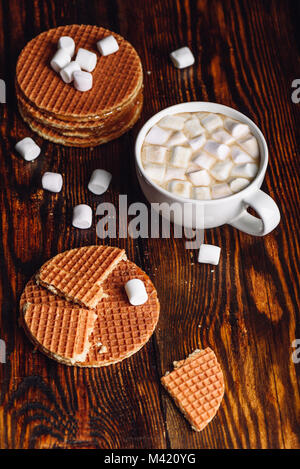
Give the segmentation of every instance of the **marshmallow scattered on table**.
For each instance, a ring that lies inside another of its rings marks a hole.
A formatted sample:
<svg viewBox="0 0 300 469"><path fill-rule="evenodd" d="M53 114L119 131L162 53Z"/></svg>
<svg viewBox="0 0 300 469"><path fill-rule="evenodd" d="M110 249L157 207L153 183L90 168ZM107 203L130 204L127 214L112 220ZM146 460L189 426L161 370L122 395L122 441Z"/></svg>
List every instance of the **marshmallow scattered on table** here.
<svg viewBox="0 0 300 469"><path fill-rule="evenodd" d="M102 39L97 42L97 47L102 56L106 56L114 53L118 51L119 47L118 43L114 37L115 36L110 35Z"/></svg>
<svg viewBox="0 0 300 469"><path fill-rule="evenodd" d="M165 162L166 159L167 147L157 146L152 145L145 148L145 162L148 163L154 163L161 164Z"/></svg>
<svg viewBox="0 0 300 469"><path fill-rule="evenodd" d="M208 172L204 169L201 169L203 170L193 171L188 173L187 175L190 180L194 186L208 186L211 182L211 178Z"/></svg>
<svg viewBox="0 0 300 469"><path fill-rule="evenodd" d="M173 166L178 167L187 167L189 160L191 156L191 149L186 147L179 146L175 146L173 149L170 161Z"/></svg>
<svg viewBox="0 0 300 469"><path fill-rule="evenodd" d="M97 195L100 195L104 193L108 188L112 178L112 174L107 171L102 169L95 169L92 174L88 185L88 189L93 193Z"/></svg>
<svg viewBox="0 0 300 469"><path fill-rule="evenodd" d="M72 61L62 69L59 71L60 75L64 82L69 84L70 83L73 81L73 76L74 72L79 71L81 70L79 65L78 62L74 61Z"/></svg>
<svg viewBox="0 0 300 469"><path fill-rule="evenodd" d="M225 159L228 155L230 151L230 147L224 144L221 144L217 142L210 140L204 145L204 150L221 160Z"/></svg>
<svg viewBox="0 0 300 469"><path fill-rule="evenodd" d="M58 73L71 62L71 57L67 51L65 49L59 48L56 52L51 61L50 64L54 71Z"/></svg>
<svg viewBox="0 0 300 469"><path fill-rule="evenodd" d="M136 306L142 305L142 304L146 303L148 299L148 295L144 284L142 280L138 279L130 279L125 285L125 290L128 297L128 299L131 305Z"/></svg>
<svg viewBox="0 0 300 469"><path fill-rule="evenodd" d="M169 130L163 129L158 126L153 126L146 136L145 138L145 142L150 144L159 145L163 145L169 138L172 132L173 131Z"/></svg>
<svg viewBox="0 0 300 469"><path fill-rule="evenodd" d="M225 162L219 162L214 165L210 172L211 172L212 176L218 181L224 181L229 177L230 171L233 165L232 162L228 161L223 161Z"/></svg>
<svg viewBox="0 0 300 469"><path fill-rule="evenodd" d="M220 257L221 248L217 246L206 244L201 244L199 251L198 258L198 262L201 263L205 263L214 265L218 265Z"/></svg>
<svg viewBox="0 0 300 469"><path fill-rule="evenodd" d="M191 51L188 47L182 47L170 53L170 57L175 67L180 69L188 67L194 64L195 60L193 55Z"/></svg>
<svg viewBox="0 0 300 469"><path fill-rule="evenodd" d="M15 146L15 150L27 161L32 161L37 158L40 154L41 150L39 146L35 143L33 139L29 137L27 137L19 141Z"/></svg>
<svg viewBox="0 0 300 469"><path fill-rule="evenodd" d="M58 48L64 49L69 55L72 58L74 54L75 50L75 43L73 39L71 37L67 36L61 36L58 42Z"/></svg>
<svg viewBox="0 0 300 469"><path fill-rule="evenodd" d="M81 204L76 206L73 208L73 216L72 225L77 228L83 229L87 229L91 227L92 223L92 211L91 207L85 204Z"/></svg>
<svg viewBox="0 0 300 469"><path fill-rule="evenodd" d="M160 127L168 129L176 130L178 131L183 129L184 125L185 119L179 116L173 115L170 115L163 117L159 122Z"/></svg>
<svg viewBox="0 0 300 469"><path fill-rule="evenodd" d="M233 179L230 183L230 187L233 192L238 192L240 191L250 184L250 182L248 179L244 178L235 178L237 179Z"/></svg>
<svg viewBox="0 0 300 469"><path fill-rule="evenodd" d="M91 73L82 71L80 70L81 71L77 71L73 72L73 76L74 84L75 89L82 92L88 91L92 88L93 84L93 77Z"/></svg>
<svg viewBox="0 0 300 469"><path fill-rule="evenodd" d="M250 133L250 129L248 125L237 121L230 118L226 118L224 121L224 126L231 134L235 139L241 138Z"/></svg>
<svg viewBox="0 0 300 469"><path fill-rule="evenodd" d="M48 190L48 191L57 193L61 191L63 184L63 179L61 174L52 172L45 172L42 177L42 185L43 189Z"/></svg>
<svg viewBox="0 0 300 469"><path fill-rule="evenodd" d="M76 57L75 61L78 63L81 69L87 72L91 72L95 69L97 62L97 56L95 53L79 47Z"/></svg>

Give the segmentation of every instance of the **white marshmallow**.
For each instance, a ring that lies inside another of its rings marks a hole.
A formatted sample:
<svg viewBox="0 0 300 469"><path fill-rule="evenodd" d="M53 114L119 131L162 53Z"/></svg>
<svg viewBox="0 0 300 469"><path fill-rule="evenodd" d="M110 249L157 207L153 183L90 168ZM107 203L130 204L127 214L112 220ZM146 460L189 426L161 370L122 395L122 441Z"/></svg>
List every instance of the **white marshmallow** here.
<svg viewBox="0 0 300 469"><path fill-rule="evenodd" d="M42 177L42 185L43 189L48 190L48 191L57 193L61 191L63 184L63 179L61 174L52 172L45 172Z"/></svg>
<svg viewBox="0 0 300 469"><path fill-rule="evenodd" d="M232 192L228 184L226 183L219 183L221 184L216 184L212 186L212 198L215 199L216 199L228 196L232 194Z"/></svg>
<svg viewBox="0 0 300 469"><path fill-rule="evenodd" d="M192 139L188 141L189 145L191 146L194 151L199 149L204 145L206 141L206 137L205 134L201 134L201 135Z"/></svg>
<svg viewBox="0 0 300 469"><path fill-rule="evenodd" d="M152 163L161 164L165 162L167 149L166 147L150 145L145 148L144 153L144 158L146 163Z"/></svg>
<svg viewBox="0 0 300 469"><path fill-rule="evenodd" d="M202 151L193 159L193 163L202 168L206 169L210 169L212 165L216 162L216 159L213 157Z"/></svg>
<svg viewBox="0 0 300 469"><path fill-rule="evenodd" d="M71 37L67 36L61 36L58 42L58 48L64 49L69 55L72 58L74 54L75 50L75 43L73 39Z"/></svg>
<svg viewBox="0 0 300 469"><path fill-rule="evenodd" d="M211 170L211 173L214 178L219 181L224 181L229 177L230 171L233 165L231 161L225 160L227 161L216 163Z"/></svg>
<svg viewBox="0 0 300 469"><path fill-rule="evenodd" d="M198 260L199 263L205 263L209 264L218 265L220 257L221 248L217 246L206 244L201 244L199 251Z"/></svg>
<svg viewBox="0 0 300 469"><path fill-rule="evenodd" d="M250 154L252 158L258 158L259 154L259 148L257 140L254 136L249 136L245 138L237 140L237 142L244 150Z"/></svg>
<svg viewBox="0 0 300 469"><path fill-rule="evenodd" d="M97 195L100 195L104 193L108 188L110 184L112 177L111 173L105 170L101 169L95 169L92 174L90 180L88 184L88 189L93 193Z"/></svg>
<svg viewBox="0 0 300 469"><path fill-rule="evenodd" d="M242 178L238 178L233 180L230 182L230 187L233 192L238 192L244 189L250 182L248 179Z"/></svg>
<svg viewBox="0 0 300 469"><path fill-rule="evenodd" d="M208 186L211 182L211 178L209 174L206 170L202 169L204 170L193 171L186 174L194 186Z"/></svg>
<svg viewBox="0 0 300 469"><path fill-rule="evenodd" d="M159 145L163 145L169 138L172 133L172 131L163 129L156 125L152 127L148 133L145 138L145 142L150 144Z"/></svg>
<svg viewBox="0 0 300 469"><path fill-rule="evenodd" d="M247 124L243 124L237 121L230 118L226 118L224 121L224 126L231 134L235 139L244 137L246 135L250 132L250 128Z"/></svg>
<svg viewBox="0 0 300 469"><path fill-rule="evenodd" d="M128 297L128 299L131 305L136 306L141 305L147 302L148 298L148 295L144 284L142 280L138 279L130 279L125 285L125 290Z"/></svg>
<svg viewBox="0 0 300 469"><path fill-rule="evenodd" d="M247 153L242 150L241 148L236 145L235 144L232 148L232 158L235 164L240 164L244 163L253 162L253 160L251 156Z"/></svg>
<svg viewBox="0 0 300 469"><path fill-rule="evenodd" d="M167 167L164 178L164 182L166 182L173 179L181 180L185 180L185 168L177 168L169 166L170 167Z"/></svg>
<svg viewBox="0 0 300 469"><path fill-rule="evenodd" d="M204 132L204 128L201 125L199 121L196 117L193 117L185 122L184 129L185 132L189 138L193 138L198 136Z"/></svg>
<svg viewBox="0 0 300 469"><path fill-rule="evenodd" d="M188 47L182 47L170 53L170 57L175 67L180 68L180 69L188 67L194 64L195 60L193 55L191 51Z"/></svg>
<svg viewBox="0 0 300 469"><path fill-rule="evenodd" d="M187 181L185 181L171 180L168 186L168 190L174 194L185 198L190 198L191 191L192 185Z"/></svg>
<svg viewBox="0 0 300 469"><path fill-rule="evenodd" d="M114 53L118 51L119 50L119 46L117 41L114 36L110 35L102 39L97 42L97 47L102 56L106 56Z"/></svg>
<svg viewBox="0 0 300 469"><path fill-rule="evenodd" d="M92 88L93 84L93 77L91 73L86 72L79 70L81 71L77 71L73 72L73 76L74 84L75 89L82 92L88 91Z"/></svg>
<svg viewBox="0 0 300 469"><path fill-rule="evenodd" d="M75 61L78 63L81 69L88 72L92 72L95 68L97 63L97 56L95 53L79 47L76 57Z"/></svg>
<svg viewBox="0 0 300 469"><path fill-rule="evenodd" d="M151 179L153 179L159 183L163 182L164 179L165 167L166 166L153 164L151 163L149 163L144 165L144 169L147 176Z"/></svg>
<svg viewBox="0 0 300 469"><path fill-rule="evenodd" d="M83 204L82 204L75 206L73 209L73 216L72 225L77 228L83 229L87 229L91 227L92 223L92 210L90 206Z"/></svg>
<svg viewBox="0 0 300 469"><path fill-rule="evenodd" d="M202 117L201 123L206 129L207 131L212 132L217 128L222 126L223 124L223 122L220 116L214 114L210 114L203 118Z"/></svg>
<svg viewBox="0 0 300 469"><path fill-rule="evenodd" d="M177 145L181 145L187 142L187 138L186 137L182 131L177 131L170 137L166 144L169 147Z"/></svg>
<svg viewBox="0 0 300 469"><path fill-rule="evenodd" d="M186 168L188 164L189 160L191 156L191 149L186 147L178 146L174 146L176 147L173 147L172 155L170 161L170 162L173 166Z"/></svg>
<svg viewBox="0 0 300 469"><path fill-rule="evenodd" d="M218 129L220 130L217 130L213 133L212 134L213 140L214 138L217 142L222 143L228 145L235 141L234 140L234 139L229 133L222 129Z"/></svg>
<svg viewBox="0 0 300 469"><path fill-rule="evenodd" d="M211 192L209 187L194 187L193 190L193 197L194 199L203 200L210 200L211 198Z"/></svg>
<svg viewBox="0 0 300 469"><path fill-rule="evenodd" d="M221 144L217 142L210 140L205 144L204 148L207 152L211 154L220 160L224 160L228 155L230 151L230 147L224 144Z"/></svg>
<svg viewBox="0 0 300 469"><path fill-rule="evenodd" d="M68 52L64 49L60 48L56 52L51 61L50 64L54 71L58 73L62 69L68 65L71 61L71 57Z"/></svg>
<svg viewBox="0 0 300 469"><path fill-rule="evenodd" d="M243 164L237 165L232 168L231 175L233 177L251 178L255 178L253 177L256 176L258 169L258 165L254 163L247 163Z"/></svg>
<svg viewBox="0 0 300 469"><path fill-rule="evenodd" d="M178 131L183 129L184 125L185 119L179 116L173 115L167 115L160 120L158 124L160 127L169 129L176 130Z"/></svg>
<svg viewBox="0 0 300 469"><path fill-rule="evenodd" d="M27 137L19 141L15 146L15 150L27 161L31 161L37 158L40 154L41 150L39 146L34 142L32 138L28 137Z"/></svg>
<svg viewBox="0 0 300 469"><path fill-rule="evenodd" d="M78 63L76 61L72 61L62 69L60 71L60 75L64 82L67 83L71 83L73 80L73 73L76 71L80 71L80 67Z"/></svg>

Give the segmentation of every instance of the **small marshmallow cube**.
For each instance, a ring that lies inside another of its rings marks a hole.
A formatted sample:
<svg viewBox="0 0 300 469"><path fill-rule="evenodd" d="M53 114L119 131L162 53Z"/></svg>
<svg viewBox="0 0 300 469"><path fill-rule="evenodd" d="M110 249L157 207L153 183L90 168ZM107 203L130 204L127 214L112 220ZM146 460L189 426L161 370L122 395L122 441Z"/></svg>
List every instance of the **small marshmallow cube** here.
<svg viewBox="0 0 300 469"><path fill-rule="evenodd" d="M244 178L236 178L230 182L230 187L233 192L238 192L242 190L247 186L248 186L250 182L248 179Z"/></svg>
<svg viewBox="0 0 300 469"><path fill-rule="evenodd" d="M170 162L173 166L178 167L182 167L186 168L188 164L191 154L191 149L186 147L178 146L174 146Z"/></svg>
<svg viewBox="0 0 300 469"><path fill-rule="evenodd" d="M145 142L150 144L159 145L163 145L169 138L172 132L171 130L167 130L163 129L156 125L152 127L148 133L145 138Z"/></svg>
<svg viewBox="0 0 300 469"><path fill-rule="evenodd" d="M227 145L231 144L234 140L234 139L229 133L222 129L219 129L212 133L213 140L214 138L217 142L222 143Z"/></svg>
<svg viewBox="0 0 300 469"><path fill-rule="evenodd" d="M206 170L202 169L204 170L193 171L188 173L187 175L190 180L194 186L207 186L210 184L211 180L211 178L209 174Z"/></svg>
<svg viewBox="0 0 300 469"><path fill-rule="evenodd" d="M206 140L206 138L204 134L201 135L192 139L188 142L190 146L191 146L194 151L199 149L205 144Z"/></svg>
<svg viewBox="0 0 300 469"><path fill-rule="evenodd" d="M186 169L184 168L178 168L169 166L168 168L167 166L166 172L164 178L164 182L170 181L170 180L174 179L181 180L185 180L185 173Z"/></svg>
<svg viewBox="0 0 300 469"><path fill-rule="evenodd" d="M73 73L77 71L80 71L80 67L78 63L76 61L72 61L62 69L60 71L60 75L64 82L67 83L71 83L73 80Z"/></svg>
<svg viewBox="0 0 300 469"><path fill-rule="evenodd" d="M73 216L72 225L77 228L83 229L87 229L91 227L92 223L92 210L90 206L83 204L82 204L75 206L73 209Z"/></svg>
<svg viewBox="0 0 300 469"><path fill-rule="evenodd" d="M76 61L79 65L81 69L88 72L92 72L95 68L97 63L97 56L95 53L82 48L79 48L76 57Z"/></svg>
<svg viewBox="0 0 300 469"><path fill-rule="evenodd" d="M232 158L235 163L238 164L253 162L253 160L252 158L248 153L244 152L241 148L236 145L235 144L232 148Z"/></svg>
<svg viewBox="0 0 300 469"><path fill-rule="evenodd" d="M250 130L249 126L247 124L243 124L237 121L230 118L226 118L224 121L224 126L231 134L235 139L241 138L248 134Z"/></svg>
<svg viewBox="0 0 300 469"><path fill-rule="evenodd" d="M237 165L232 168L231 175L233 177L252 178L257 174L258 169L258 165L254 163L247 163L243 164Z"/></svg>
<svg viewBox="0 0 300 469"><path fill-rule="evenodd" d="M219 183L221 184L216 184L212 186L212 197L213 199L217 199L221 198L226 197L232 194L232 192L228 184L226 183Z"/></svg>
<svg viewBox="0 0 300 469"><path fill-rule="evenodd" d="M118 51L119 47L118 43L114 37L115 36L110 35L102 39L97 42L97 47L99 51L102 56L106 56L114 53Z"/></svg>
<svg viewBox="0 0 300 469"><path fill-rule="evenodd" d="M183 47L181 48L176 50L171 53L170 52L170 57L175 67L180 69L188 67L194 64L195 60L193 55L191 51L188 47Z"/></svg>
<svg viewBox="0 0 300 469"><path fill-rule="evenodd" d="M201 121L201 123L205 128L208 132L212 132L217 128L222 126L223 124L223 122L220 116L213 114L209 114L208 116L204 117Z"/></svg>
<svg viewBox="0 0 300 469"><path fill-rule="evenodd" d="M15 146L15 150L27 161L32 161L37 158L40 154L41 150L39 146L29 137L27 137L19 141Z"/></svg>
<svg viewBox="0 0 300 469"><path fill-rule="evenodd" d="M170 129L178 131L183 129L184 125L185 119L179 116L174 115L170 115L163 117L159 122L159 126L163 128Z"/></svg>
<svg viewBox="0 0 300 469"><path fill-rule="evenodd" d="M93 193L97 195L100 195L104 193L108 188L112 178L112 174L107 171L102 169L95 169L92 174L88 185L88 189Z"/></svg>
<svg viewBox="0 0 300 469"><path fill-rule="evenodd" d="M173 180L169 183L168 188L168 190L174 194L185 198L190 198L191 191L192 185L187 181Z"/></svg>
<svg viewBox="0 0 300 469"><path fill-rule="evenodd" d="M148 299L148 295L144 284L142 280L138 279L130 279L125 285L125 290L128 297L128 299L131 305L136 306L142 305L142 304L146 303Z"/></svg>
<svg viewBox="0 0 300 469"><path fill-rule="evenodd" d="M237 140L237 142L244 150L250 154L252 158L258 158L259 154L259 149L257 139L253 136L252 136L245 137L247 138Z"/></svg>
<svg viewBox="0 0 300 469"><path fill-rule="evenodd" d="M163 182L165 172L165 168L163 165L159 165L150 163L144 165L144 169L147 176L152 180L152 179L158 182L159 183Z"/></svg>
<svg viewBox="0 0 300 469"><path fill-rule="evenodd" d="M144 151L144 158L146 163L151 163L162 164L166 161L166 156L167 148L161 146L151 145L147 147L146 147Z"/></svg>
<svg viewBox="0 0 300 469"><path fill-rule="evenodd" d="M77 71L73 72L73 76L74 84L75 89L82 92L88 91L92 88L93 84L93 78L91 73L86 72L79 70L81 71Z"/></svg>
<svg viewBox="0 0 300 469"><path fill-rule="evenodd" d="M170 137L166 144L169 147L177 145L181 145L187 142L187 138L186 137L182 131L177 131Z"/></svg>
<svg viewBox="0 0 300 469"><path fill-rule="evenodd" d="M228 155L230 151L230 147L224 144L221 144L217 142L210 140L205 144L204 149L206 151L220 160L224 160Z"/></svg>
<svg viewBox="0 0 300 469"><path fill-rule="evenodd" d="M55 72L59 73L61 69L62 69L68 65L71 61L71 57L68 52L64 49L61 48L57 50L50 63L51 66Z"/></svg>
<svg viewBox="0 0 300 469"><path fill-rule="evenodd" d="M219 181L224 181L229 177L230 171L233 165L232 162L227 160L228 161L220 162L216 163L211 170L211 173L214 178Z"/></svg>
<svg viewBox="0 0 300 469"><path fill-rule="evenodd" d="M57 193L61 191L63 184L63 179L61 174L52 172L45 172L42 177L42 185L43 189L48 190L48 191Z"/></svg>
<svg viewBox="0 0 300 469"><path fill-rule="evenodd" d="M212 165L216 162L216 159L213 157L204 152L200 152L193 160L193 163L202 168L206 169L210 169Z"/></svg>
<svg viewBox="0 0 300 469"><path fill-rule="evenodd" d="M75 43L73 39L71 37L67 36L61 36L58 42L58 48L64 49L69 55L72 58L74 54L75 50Z"/></svg>
<svg viewBox="0 0 300 469"><path fill-rule="evenodd" d="M194 187L193 190L193 197L194 199L203 200L210 200L211 198L211 192L209 187L203 187L199 186L201 187Z"/></svg>
<svg viewBox="0 0 300 469"><path fill-rule="evenodd" d="M201 125L198 119L194 117L195 118L190 119L185 122L184 129L185 133L189 136L187 137L193 138L200 135L200 134L204 132L204 128Z"/></svg>
<svg viewBox="0 0 300 469"><path fill-rule="evenodd" d="M205 263L214 265L218 265L220 257L221 248L217 246L206 244L202 244L200 247L199 251L198 260L199 263Z"/></svg>

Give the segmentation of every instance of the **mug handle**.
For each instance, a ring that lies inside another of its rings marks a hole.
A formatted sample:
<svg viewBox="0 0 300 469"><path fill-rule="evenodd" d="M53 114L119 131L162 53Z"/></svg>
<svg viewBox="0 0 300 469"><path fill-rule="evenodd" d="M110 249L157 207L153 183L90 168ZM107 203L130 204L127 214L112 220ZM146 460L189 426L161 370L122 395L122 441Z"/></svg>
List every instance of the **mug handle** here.
<svg viewBox="0 0 300 469"><path fill-rule="evenodd" d="M254 194L243 199L244 208L241 214L228 224L248 234L256 236L263 236L271 232L280 222L280 213L278 207L272 198L264 192L259 189ZM257 212L260 218L254 216L248 213L247 209L249 206Z"/></svg>

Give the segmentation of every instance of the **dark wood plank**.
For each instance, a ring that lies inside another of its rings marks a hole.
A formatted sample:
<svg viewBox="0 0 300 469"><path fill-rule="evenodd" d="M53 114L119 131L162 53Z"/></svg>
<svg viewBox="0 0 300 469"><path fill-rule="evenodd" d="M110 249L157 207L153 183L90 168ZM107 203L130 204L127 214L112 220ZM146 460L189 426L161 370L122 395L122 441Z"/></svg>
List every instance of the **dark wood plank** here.
<svg viewBox="0 0 300 469"><path fill-rule="evenodd" d="M291 101L291 83L297 76L299 57L299 8L295 1L231 0L170 0L136 1L133 9L131 1L1 0L0 5L0 77L7 82L7 105L0 104L1 157L0 196L1 223L0 227L1 307L0 336L7 344L7 362L0 365L0 448L299 448L299 365L292 363L292 341L299 337L299 184L298 179L299 105ZM129 258L138 263L152 278L158 290L161 303L161 316L156 332L147 345L137 354L119 365L95 370L69 368L51 361L34 350L18 326L18 299L26 282L46 259L65 249L99 242L94 229L79 232L71 227L70 218L73 204L85 202L96 208L99 198L88 192L86 186L91 171L100 165L113 173L113 184L101 200L117 204L119 194L128 194L128 203L145 200L138 186L134 171L133 144L138 130L149 117L166 106L189 100L215 101L234 107L252 118L264 133L270 149L270 162L263 188L278 202L283 217L280 226L265 238L250 237L227 226L205 232L205 241L223 247L219 267L197 264L197 252L185 250L182 239L111 239L104 242L126 248ZM13 151L15 141L32 134L17 114L14 90L15 63L22 47L39 32L58 25L73 23L100 24L121 34L133 44L141 56L145 72L145 103L141 119L132 131L115 141L92 150L68 149L33 136L42 147L42 156L32 163L25 164ZM160 385L160 376L173 365L171 361L182 358L195 348L207 346L214 348L224 370L226 391L220 411L211 424L200 434L193 432ZM196 65L180 72L169 63L168 53L182 45L190 45L196 56ZM64 173L64 187L61 194L55 195L43 192L40 187L40 175L47 169Z"/></svg>

